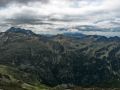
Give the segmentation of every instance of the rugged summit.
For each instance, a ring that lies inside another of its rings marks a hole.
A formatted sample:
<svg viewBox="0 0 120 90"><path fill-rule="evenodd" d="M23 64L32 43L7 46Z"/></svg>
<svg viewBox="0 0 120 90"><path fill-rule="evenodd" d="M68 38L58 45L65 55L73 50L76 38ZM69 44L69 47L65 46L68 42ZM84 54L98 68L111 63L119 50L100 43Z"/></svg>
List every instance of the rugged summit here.
<svg viewBox="0 0 120 90"><path fill-rule="evenodd" d="M12 27L5 32L7 33L20 33L28 35L34 35L36 34L31 31L32 30L27 30L19 28Z"/></svg>

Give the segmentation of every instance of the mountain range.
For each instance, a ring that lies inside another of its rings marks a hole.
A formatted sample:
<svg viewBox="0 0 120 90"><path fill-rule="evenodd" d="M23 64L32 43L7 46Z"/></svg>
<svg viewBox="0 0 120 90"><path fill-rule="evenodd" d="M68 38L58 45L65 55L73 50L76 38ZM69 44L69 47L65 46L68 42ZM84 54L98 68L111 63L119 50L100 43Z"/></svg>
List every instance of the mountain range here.
<svg viewBox="0 0 120 90"><path fill-rule="evenodd" d="M12 27L5 32L1 32L0 35L0 89L5 90L63 90L67 89L76 90L83 90L81 89L74 89L72 88L81 87L87 87L108 88L120 88L120 37L114 36L116 37L108 37L96 35L86 35L79 33L67 33L55 35L42 35L36 34L30 30L27 30L19 28ZM61 89L55 89L55 87L58 88L63 88Z"/></svg>

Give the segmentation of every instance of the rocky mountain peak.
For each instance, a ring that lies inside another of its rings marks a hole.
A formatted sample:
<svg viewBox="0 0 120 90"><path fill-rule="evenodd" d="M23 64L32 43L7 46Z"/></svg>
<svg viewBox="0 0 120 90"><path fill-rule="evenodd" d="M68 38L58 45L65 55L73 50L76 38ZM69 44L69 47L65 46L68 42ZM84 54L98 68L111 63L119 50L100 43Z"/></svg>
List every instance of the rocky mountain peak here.
<svg viewBox="0 0 120 90"><path fill-rule="evenodd" d="M19 28L12 27L5 32L7 33L20 33L28 35L35 35L35 33L30 30L23 29Z"/></svg>

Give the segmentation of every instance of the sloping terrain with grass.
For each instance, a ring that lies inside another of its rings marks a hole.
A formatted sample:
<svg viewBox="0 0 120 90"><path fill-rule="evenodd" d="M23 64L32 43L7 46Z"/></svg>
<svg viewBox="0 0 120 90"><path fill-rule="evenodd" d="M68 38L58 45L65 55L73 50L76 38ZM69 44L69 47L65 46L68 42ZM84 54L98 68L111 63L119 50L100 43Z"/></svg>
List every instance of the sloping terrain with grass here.
<svg viewBox="0 0 120 90"><path fill-rule="evenodd" d="M18 71L18 69L2 65L0 65L0 89L5 90L48 90L48 87L44 85L40 84L34 84L34 82L30 83L29 84L25 82L26 80L25 81L23 77L26 73Z"/></svg>

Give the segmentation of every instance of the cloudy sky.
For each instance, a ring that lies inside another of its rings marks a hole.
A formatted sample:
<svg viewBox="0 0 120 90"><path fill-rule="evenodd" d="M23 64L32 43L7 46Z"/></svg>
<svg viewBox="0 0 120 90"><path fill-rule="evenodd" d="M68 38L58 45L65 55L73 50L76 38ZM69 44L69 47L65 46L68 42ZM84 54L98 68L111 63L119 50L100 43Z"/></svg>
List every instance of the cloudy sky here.
<svg viewBox="0 0 120 90"><path fill-rule="evenodd" d="M109 28L111 32L112 31L111 28L113 28L120 27L120 0L0 0L0 31L3 31L13 26L16 27L20 27L33 30L34 31L37 33L53 33L53 34L62 32L67 30L72 32L74 31L78 31L75 27L81 26L85 25L84 26L88 25L97 27L102 28L107 28L107 31L110 31L108 30Z"/></svg>

